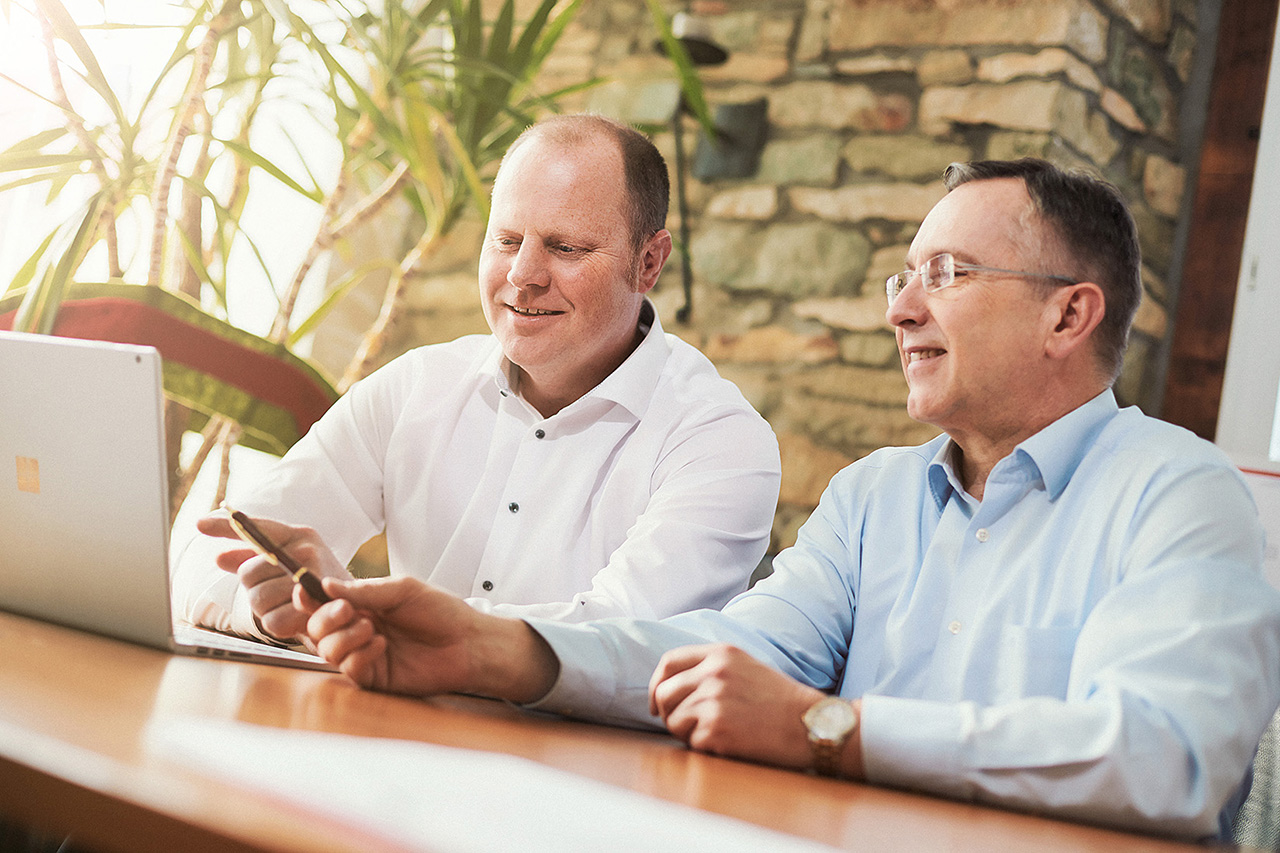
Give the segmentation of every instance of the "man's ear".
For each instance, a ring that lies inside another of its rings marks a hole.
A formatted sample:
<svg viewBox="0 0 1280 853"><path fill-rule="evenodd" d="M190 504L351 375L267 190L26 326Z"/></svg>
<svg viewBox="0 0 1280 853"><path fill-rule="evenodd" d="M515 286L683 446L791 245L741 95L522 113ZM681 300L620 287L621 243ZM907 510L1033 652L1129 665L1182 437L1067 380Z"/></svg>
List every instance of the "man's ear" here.
<svg viewBox="0 0 1280 853"><path fill-rule="evenodd" d="M660 274L673 248L672 235L664 228L649 238L641 248L637 255L638 277L637 293L647 294L656 284Z"/></svg>
<svg viewBox="0 0 1280 853"><path fill-rule="evenodd" d="M1046 354L1052 358L1064 358L1084 347L1092 348L1092 334L1106 314L1105 295L1099 285L1091 282L1083 282L1059 288L1048 303L1053 314L1049 318L1054 323L1046 341Z"/></svg>

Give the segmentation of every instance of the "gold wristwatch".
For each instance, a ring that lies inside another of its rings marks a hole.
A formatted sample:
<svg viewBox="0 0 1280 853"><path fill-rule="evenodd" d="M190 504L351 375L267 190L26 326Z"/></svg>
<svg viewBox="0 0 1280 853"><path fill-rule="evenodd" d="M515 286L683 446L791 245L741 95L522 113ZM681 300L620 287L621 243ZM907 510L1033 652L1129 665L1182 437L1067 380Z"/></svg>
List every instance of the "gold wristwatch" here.
<svg viewBox="0 0 1280 853"><path fill-rule="evenodd" d="M843 748L848 739L857 730L858 716L850 702L844 699L829 696L821 699L808 708L802 717L808 733L814 771L823 776L835 777L839 775L840 759Z"/></svg>

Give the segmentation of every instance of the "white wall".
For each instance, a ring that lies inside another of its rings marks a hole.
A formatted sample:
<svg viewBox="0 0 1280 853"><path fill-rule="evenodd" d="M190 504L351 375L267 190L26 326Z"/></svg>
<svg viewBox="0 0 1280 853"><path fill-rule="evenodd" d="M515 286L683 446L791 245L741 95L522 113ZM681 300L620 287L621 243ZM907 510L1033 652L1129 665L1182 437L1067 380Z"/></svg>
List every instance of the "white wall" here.
<svg viewBox="0 0 1280 853"><path fill-rule="evenodd" d="M1280 26L1272 54L1256 168L1246 232L1217 431L1217 443L1242 465L1280 471L1280 412L1276 411L1280 392Z"/></svg>

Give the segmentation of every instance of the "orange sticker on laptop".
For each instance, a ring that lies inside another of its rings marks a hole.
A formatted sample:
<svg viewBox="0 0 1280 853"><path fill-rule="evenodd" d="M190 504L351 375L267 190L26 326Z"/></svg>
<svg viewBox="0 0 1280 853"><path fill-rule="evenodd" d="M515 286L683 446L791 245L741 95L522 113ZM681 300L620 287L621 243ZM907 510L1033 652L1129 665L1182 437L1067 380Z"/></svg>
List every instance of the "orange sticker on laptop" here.
<svg viewBox="0 0 1280 853"><path fill-rule="evenodd" d="M36 494L40 493L39 463L37 459L20 456L16 456L17 486L20 491Z"/></svg>

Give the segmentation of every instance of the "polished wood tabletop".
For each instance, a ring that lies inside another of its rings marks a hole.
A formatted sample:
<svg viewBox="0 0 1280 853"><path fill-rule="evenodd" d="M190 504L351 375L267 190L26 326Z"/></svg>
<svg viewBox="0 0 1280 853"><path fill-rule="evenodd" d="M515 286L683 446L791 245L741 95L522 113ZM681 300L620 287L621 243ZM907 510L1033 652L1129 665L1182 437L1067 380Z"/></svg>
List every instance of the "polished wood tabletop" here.
<svg viewBox="0 0 1280 853"><path fill-rule="evenodd" d="M191 715L297 730L395 738L515 755L588 778L842 848L863 851L1136 851L1204 850L1190 845L867 785L830 780L691 752L673 738L522 712L499 702L455 696L421 700L362 691L339 675L271 666L176 656L0 612L0 815L56 834L67 833L88 849L135 851L359 851L403 849L283 798L264 798L154 755L143 747L148 724Z"/></svg>

